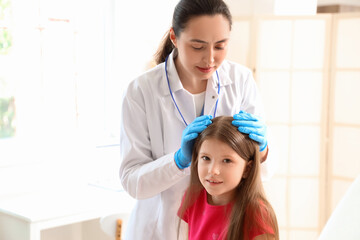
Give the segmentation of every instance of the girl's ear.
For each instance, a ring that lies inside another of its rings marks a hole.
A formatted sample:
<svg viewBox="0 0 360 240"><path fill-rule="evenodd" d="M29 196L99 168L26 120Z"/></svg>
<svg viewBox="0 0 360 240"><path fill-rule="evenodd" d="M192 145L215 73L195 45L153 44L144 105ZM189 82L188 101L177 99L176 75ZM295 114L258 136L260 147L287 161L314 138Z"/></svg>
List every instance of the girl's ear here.
<svg viewBox="0 0 360 240"><path fill-rule="evenodd" d="M243 179L247 178L253 165L253 160L252 160L250 161L249 161L246 163L245 170L244 170L242 178L245 178Z"/></svg>
<svg viewBox="0 0 360 240"><path fill-rule="evenodd" d="M171 42L172 42L175 48L177 48L177 41L175 33L173 29L174 28L170 28L170 34L169 34Z"/></svg>

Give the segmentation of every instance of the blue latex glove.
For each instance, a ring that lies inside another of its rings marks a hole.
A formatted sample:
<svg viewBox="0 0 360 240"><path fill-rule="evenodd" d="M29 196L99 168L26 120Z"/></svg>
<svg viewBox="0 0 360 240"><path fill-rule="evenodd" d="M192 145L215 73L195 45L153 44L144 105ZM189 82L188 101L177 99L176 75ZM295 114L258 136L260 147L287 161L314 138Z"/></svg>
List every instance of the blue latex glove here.
<svg viewBox="0 0 360 240"><path fill-rule="evenodd" d="M212 120L212 115L204 115L199 117L198 117L190 124L185 128L182 134L181 144L181 148L176 152L174 156L175 162L180 169L183 169L189 167L191 162L192 154L193 147L195 140L198 136L206 127L212 123L211 118Z"/></svg>
<svg viewBox="0 0 360 240"><path fill-rule="evenodd" d="M261 152L266 149L267 145L267 138L266 136L267 128L265 124L261 119L260 117L254 115L241 110L238 114L233 115L234 120L232 122L233 125L237 127L239 131L243 133L248 134L251 139L259 143L260 151Z"/></svg>

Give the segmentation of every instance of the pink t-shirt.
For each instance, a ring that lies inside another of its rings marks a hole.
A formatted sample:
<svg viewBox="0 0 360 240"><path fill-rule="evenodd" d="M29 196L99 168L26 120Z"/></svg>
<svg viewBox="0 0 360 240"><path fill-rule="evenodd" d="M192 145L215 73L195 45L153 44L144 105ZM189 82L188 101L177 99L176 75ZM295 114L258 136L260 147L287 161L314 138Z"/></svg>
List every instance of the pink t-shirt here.
<svg viewBox="0 0 360 240"><path fill-rule="evenodd" d="M191 207L186 210L182 219L188 223L189 231L189 240L224 240L226 237L227 229L232 208L233 202L229 203L229 204L217 206L208 204L207 199L207 193L205 188L200 194L197 200ZM266 229L265 232L259 229L249 229L249 239L252 239L259 235L267 233L274 234L273 229L265 223L258 219L259 224Z"/></svg>
<svg viewBox="0 0 360 240"><path fill-rule="evenodd" d="M189 240L223 240L226 236L229 217L231 211L232 203L226 205L222 205L218 206L208 204L207 199L207 194L205 189L200 194L196 202L189 208L184 212L183 220L188 223L189 229Z"/></svg>

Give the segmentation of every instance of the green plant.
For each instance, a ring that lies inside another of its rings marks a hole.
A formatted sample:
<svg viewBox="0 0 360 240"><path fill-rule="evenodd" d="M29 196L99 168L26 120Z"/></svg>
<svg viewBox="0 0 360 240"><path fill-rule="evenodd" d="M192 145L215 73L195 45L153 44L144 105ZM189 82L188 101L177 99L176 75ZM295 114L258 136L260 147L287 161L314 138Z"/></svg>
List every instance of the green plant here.
<svg viewBox="0 0 360 240"><path fill-rule="evenodd" d="M12 45L12 39L10 31L6 29L0 29L0 54L7 54L9 50Z"/></svg>
<svg viewBox="0 0 360 240"><path fill-rule="evenodd" d="M4 20L7 15L7 14L10 10L11 4L11 0L0 0L0 20Z"/></svg>
<svg viewBox="0 0 360 240"><path fill-rule="evenodd" d="M0 54L7 54L12 45L12 38L10 30L5 28L0 25ZM9 20L6 18L9 18L11 10L11 1L9 0L0 0L0 23L4 20Z"/></svg>
<svg viewBox="0 0 360 240"><path fill-rule="evenodd" d="M16 128L15 127L15 101L14 97L9 97L7 98L0 98L0 138L6 138L14 136Z"/></svg>

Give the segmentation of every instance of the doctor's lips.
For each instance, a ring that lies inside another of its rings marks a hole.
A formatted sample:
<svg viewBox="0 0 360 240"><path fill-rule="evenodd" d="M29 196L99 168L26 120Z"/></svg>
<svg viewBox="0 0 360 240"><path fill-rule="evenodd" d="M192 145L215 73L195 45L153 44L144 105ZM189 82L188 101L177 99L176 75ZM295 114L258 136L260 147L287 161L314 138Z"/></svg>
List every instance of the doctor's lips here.
<svg viewBox="0 0 360 240"><path fill-rule="evenodd" d="M214 68L215 67L206 67L208 68L197 67L200 71L204 73L208 73L212 71Z"/></svg>

